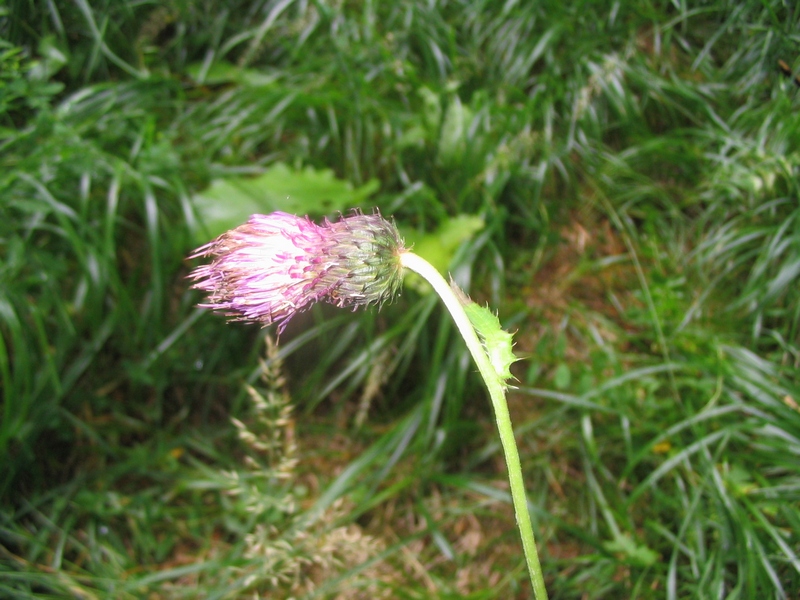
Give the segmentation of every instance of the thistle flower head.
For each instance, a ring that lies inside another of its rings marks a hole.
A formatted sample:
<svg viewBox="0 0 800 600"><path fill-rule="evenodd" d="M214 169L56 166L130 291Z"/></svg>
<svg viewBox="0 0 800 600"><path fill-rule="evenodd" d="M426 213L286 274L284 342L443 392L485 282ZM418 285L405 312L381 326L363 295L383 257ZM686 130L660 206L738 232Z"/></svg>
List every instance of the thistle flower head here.
<svg viewBox="0 0 800 600"><path fill-rule="evenodd" d="M199 305L222 312L234 320L259 322L265 325L278 323L281 331L293 315L309 308L314 302L325 301L341 307L379 305L395 296L399 291L402 281L399 255L404 251L403 243L395 226L378 214L366 215L356 212L335 222L325 221L319 226L306 217L298 217L280 211L267 215L253 215L245 224L223 234L215 240L197 249L190 257L211 257L211 263L196 268L189 276L195 281L193 287L207 292L207 302Z"/></svg>

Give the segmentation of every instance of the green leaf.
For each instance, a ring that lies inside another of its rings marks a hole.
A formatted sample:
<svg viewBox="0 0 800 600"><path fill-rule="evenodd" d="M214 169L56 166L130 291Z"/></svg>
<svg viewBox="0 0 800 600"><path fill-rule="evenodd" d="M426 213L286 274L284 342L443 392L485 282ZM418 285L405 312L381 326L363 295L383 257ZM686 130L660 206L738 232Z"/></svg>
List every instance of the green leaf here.
<svg viewBox="0 0 800 600"><path fill-rule="evenodd" d="M350 182L335 178L332 170L316 170L310 167L300 170L293 169L283 163L276 163L258 177L234 177L214 180L209 187L194 197L194 204L199 215L206 228L205 232L198 232L199 242L218 235L245 222L251 214L281 211L301 215L323 215L350 209L362 203L379 188L379 182L374 179L355 189Z"/></svg>
<svg viewBox="0 0 800 600"><path fill-rule="evenodd" d="M420 236L412 231L402 230L403 237L406 243L406 247L413 249L414 253L422 257L441 272L446 272L457 250L462 243L470 238L484 227L484 220L478 216L461 214L444 221L433 231Z"/></svg>
<svg viewBox="0 0 800 600"><path fill-rule="evenodd" d="M519 359L514 355L512 348L513 344L513 335L502 329L498 318L489 308L480 306L468 298L463 293L455 284L450 284L461 299L467 314L481 341L495 371L503 386L507 387L507 381L513 377L509 366Z"/></svg>
<svg viewBox="0 0 800 600"><path fill-rule="evenodd" d="M562 362L556 367L553 378L554 386L559 390L564 390L571 384L571 373L568 365Z"/></svg>
<svg viewBox="0 0 800 600"><path fill-rule="evenodd" d="M643 567L648 567L653 565L659 558L659 554L654 551L645 545L637 545L635 541L627 534L620 534L612 541L607 541L602 546L609 552L622 555L631 563Z"/></svg>
<svg viewBox="0 0 800 600"><path fill-rule="evenodd" d="M258 70L243 68L225 61L216 61L207 68L204 62L195 62L187 67L186 74L198 84L209 85L216 85L231 84L254 88L271 86L278 77Z"/></svg>
<svg viewBox="0 0 800 600"><path fill-rule="evenodd" d="M436 230L420 236L414 232L401 229L401 233L407 248L412 249L414 253L422 257L440 272L447 272L455 254L461 244L470 238L484 227L484 220L480 217L466 214L462 214L448 219L439 225ZM430 286L420 277L415 273L407 272L404 285L409 288L413 288L423 295L432 293Z"/></svg>

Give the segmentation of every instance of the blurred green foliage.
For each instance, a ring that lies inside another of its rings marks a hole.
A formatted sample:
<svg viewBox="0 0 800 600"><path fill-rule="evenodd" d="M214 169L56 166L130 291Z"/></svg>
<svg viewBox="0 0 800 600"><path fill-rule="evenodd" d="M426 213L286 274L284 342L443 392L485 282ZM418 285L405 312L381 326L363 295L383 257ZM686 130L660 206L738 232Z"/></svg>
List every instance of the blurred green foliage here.
<svg viewBox="0 0 800 600"><path fill-rule="evenodd" d="M295 320L264 359L264 333L198 312L185 278L191 249L255 211L285 210L323 218L356 206L395 217L408 242L450 274L480 305L489 302L528 360L513 366L519 383L512 404L548 584L553 598L793 598L800 589L800 295L799 111L796 85L778 66L800 71L799 13L778 0L706 3L417 1L403 3L252 0L185 2L10 0L0 10L0 595L23 598L239 597L248 593L289 597L526 597L526 576L496 458L499 450L485 400L467 355L433 297L411 281L399 302L380 311L352 314L321 307Z"/></svg>

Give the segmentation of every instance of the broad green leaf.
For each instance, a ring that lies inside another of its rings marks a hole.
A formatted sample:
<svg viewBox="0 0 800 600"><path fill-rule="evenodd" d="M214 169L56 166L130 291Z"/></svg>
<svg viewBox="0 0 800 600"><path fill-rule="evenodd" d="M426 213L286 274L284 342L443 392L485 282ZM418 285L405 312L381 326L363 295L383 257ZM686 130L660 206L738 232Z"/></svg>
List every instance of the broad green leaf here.
<svg viewBox="0 0 800 600"><path fill-rule="evenodd" d="M235 177L214 180L209 187L194 197L194 204L207 231L198 233L198 242L218 235L245 222L251 214L281 211L301 215L325 215L359 206L379 188L378 180L371 180L361 187L355 188L348 182L336 178L331 170L316 170L310 167L297 171L282 163L277 163L257 177Z"/></svg>
<svg viewBox="0 0 800 600"><path fill-rule="evenodd" d="M659 555L654 551L645 545L637 545L635 541L627 534L620 534L612 541L607 541L603 545L606 550L613 553L622 555L630 562L638 566L645 567L652 566L659 559Z"/></svg>
<svg viewBox="0 0 800 600"><path fill-rule="evenodd" d="M402 233L407 247L413 249L414 253L422 257L441 272L446 272L450 266L452 260L459 246L484 227L484 222L482 218L477 216L462 214L451 218L445 221L435 230L420 236L411 231L402 230Z"/></svg>
<svg viewBox="0 0 800 600"><path fill-rule="evenodd" d="M559 363L554 372L553 378L554 386L559 390L564 390L571 384L571 373L569 367L566 363Z"/></svg>
<svg viewBox="0 0 800 600"><path fill-rule="evenodd" d="M209 85L236 84L248 87L263 87L271 85L278 77L259 70L243 68L225 61L217 61L207 68L203 62L195 62L187 67L186 74L198 84Z"/></svg>

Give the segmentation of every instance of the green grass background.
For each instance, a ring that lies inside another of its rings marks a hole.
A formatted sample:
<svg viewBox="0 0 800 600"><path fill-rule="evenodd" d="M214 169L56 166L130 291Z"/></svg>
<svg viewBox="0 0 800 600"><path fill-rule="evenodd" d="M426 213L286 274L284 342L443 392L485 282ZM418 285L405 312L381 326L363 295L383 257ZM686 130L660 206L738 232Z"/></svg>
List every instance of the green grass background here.
<svg viewBox="0 0 800 600"><path fill-rule="evenodd" d="M276 347L272 331L231 323L194 308L200 298L186 283L191 250L254 212L282 210L320 218L358 207L394 216L408 243L498 315L515 334L517 387L510 399L545 576L551 598L797 598L800 591L800 160L799 13L792 3L773 0L683 2L422 0L404 2L268 0L8 0L0 6L0 596L14 598L528 598L530 593L490 407L465 350L434 296L410 276L401 299L379 311L353 313L322 306L293 320Z"/></svg>

